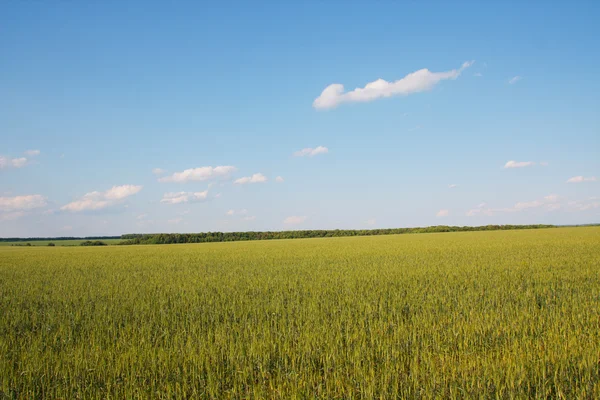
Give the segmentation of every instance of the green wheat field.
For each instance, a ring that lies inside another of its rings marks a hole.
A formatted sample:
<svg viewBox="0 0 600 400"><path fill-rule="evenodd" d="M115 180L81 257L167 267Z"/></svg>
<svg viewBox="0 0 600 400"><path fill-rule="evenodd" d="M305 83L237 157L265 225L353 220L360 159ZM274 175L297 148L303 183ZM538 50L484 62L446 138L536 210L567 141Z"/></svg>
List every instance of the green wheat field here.
<svg viewBox="0 0 600 400"><path fill-rule="evenodd" d="M186 399L332 399L527 398L600 399L600 227L288 240L202 244L86 247L0 247L0 398L17 399Z"/></svg>

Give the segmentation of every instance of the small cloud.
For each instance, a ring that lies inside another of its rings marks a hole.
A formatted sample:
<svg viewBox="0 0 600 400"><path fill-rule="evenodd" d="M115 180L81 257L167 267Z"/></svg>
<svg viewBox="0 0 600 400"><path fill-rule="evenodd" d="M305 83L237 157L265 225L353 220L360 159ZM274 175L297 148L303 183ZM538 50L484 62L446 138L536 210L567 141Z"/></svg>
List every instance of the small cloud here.
<svg viewBox="0 0 600 400"><path fill-rule="evenodd" d="M28 195L9 197L0 197L0 210L12 212L13 211L19 211L28 210L45 207L47 205L46 198L47 197L37 194L33 195Z"/></svg>
<svg viewBox="0 0 600 400"><path fill-rule="evenodd" d="M522 77L520 76L515 76L510 79L509 79L508 83L512 85L516 83L522 79Z"/></svg>
<svg viewBox="0 0 600 400"><path fill-rule="evenodd" d="M158 182L174 182L183 183L191 181L203 181L220 178L228 178L230 174L238 170L233 166L219 166L215 167L208 166L189 169L179 172L177 172L170 176L159 178Z"/></svg>
<svg viewBox="0 0 600 400"><path fill-rule="evenodd" d="M201 202L207 200L208 196L208 190L201 192L173 192L165 193L160 201L161 203L172 204L178 204L196 202Z"/></svg>
<svg viewBox="0 0 600 400"><path fill-rule="evenodd" d="M536 208L542 206L544 203L542 201L536 200L535 201L525 202L519 202L514 205L513 208L514 211L519 211L531 208Z"/></svg>
<svg viewBox="0 0 600 400"><path fill-rule="evenodd" d="M254 216L247 216L242 219L245 221L252 221L256 220L256 217Z"/></svg>
<svg viewBox="0 0 600 400"><path fill-rule="evenodd" d="M17 158L13 158L2 156L0 156L0 169L17 168L21 168L25 166L28 162L27 158L23 157Z"/></svg>
<svg viewBox="0 0 600 400"><path fill-rule="evenodd" d="M570 183L575 183L590 182L594 182L598 179L594 176L589 177L579 176L575 176L570 178L565 182Z"/></svg>
<svg viewBox="0 0 600 400"><path fill-rule="evenodd" d="M76 212L92 210L98 210L118 204L119 201L124 199L141 191L142 187L141 185L123 185L119 186L114 186L110 189L104 192L100 192L96 191L87 193L79 199L61 207L61 210L66 211Z"/></svg>
<svg viewBox="0 0 600 400"><path fill-rule="evenodd" d="M544 197L544 200L548 202L556 202L558 200L559 196L555 194L551 194Z"/></svg>
<svg viewBox="0 0 600 400"><path fill-rule="evenodd" d="M230 211L229 209L226 213L226 215L231 216L235 214L235 212L232 208Z"/></svg>
<svg viewBox="0 0 600 400"><path fill-rule="evenodd" d="M544 167L549 165L549 163L545 161L541 162L540 161L540 166L544 166Z"/></svg>
<svg viewBox="0 0 600 400"><path fill-rule="evenodd" d="M451 188L456 188L459 186L456 184L450 184L449 183L448 188L453 189Z"/></svg>
<svg viewBox="0 0 600 400"><path fill-rule="evenodd" d="M281 176L277 176L275 179L276 182L279 183L283 183L284 181L284 180Z"/></svg>
<svg viewBox="0 0 600 400"><path fill-rule="evenodd" d="M286 218L285 218L283 222L284 224L291 225L295 225L300 224L306 221L307 217L305 216L290 216Z"/></svg>
<svg viewBox="0 0 600 400"><path fill-rule="evenodd" d="M376 224L376 220L375 218L371 218L364 222L368 225L371 226L372 226Z"/></svg>
<svg viewBox="0 0 600 400"><path fill-rule="evenodd" d="M527 167L535 165L535 162L529 161L525 161L519 162L512 160L510 161L508 161L504 166L505 169L510 168L520 168Z"/></svg>
<svg viewBox="0 0 600 400"><path fill-rule="evenodd" d="M482 77L483 75L484 74L478 72L473 75L476 77Z"/></svg>
<svg viewBox="0 0 600 400"><path fill-rule="evenodd" d="M159 168L155 168L151 170L154 175L161 175L165 173L166 171L163 169Z"/></svg>
<svg viewBox="0 0 600 400"><path fill-rule="evenodd" d="M449 215L449 210L445 209L442 209L438 211L436 215L438 217L445 217Z"/></svg>
<svg viewBox="0 0 600 400"><path fill-rule="evenodd" d="M23 153L27 155L32 157L37 156L40 154L40 150L28 150Z"/></svg>
<svg viewBox="0 0 600 400"><path fill-rule="evenodd" d="M297 157L302 157L306 156L311 157L315 156L319 154L327 154L329 151L327 147L321 146L319 146L315 148L305 148L301 150L295 152L293 155Z"/></svg>
<svg viewBox="0 0 600 400"><path fill-rule="evenodd" d="M459 77L463 70L473 65L474 61L467 61L459 68L444 72L432 72L426 68L410 73L398 80L390 82L383 79L378 79L372 82L368 83L362 88L357 88L346 93L342 84L337 83L331 84L325 88L319 96L314 101L312 106L316 109L327 109L334 108L343 103L366 102L388 97L406 95L430 90L441 81L451 79L455 79Z"/></svg>
<svg viewBox="0 0 600 400"><path fill-rule="evenodd" d="M253 176L240 178L234 181L234 184L246 184L259 183L263 183L267 181L267 178L261 173L256 173L252 175Z"/></svg>

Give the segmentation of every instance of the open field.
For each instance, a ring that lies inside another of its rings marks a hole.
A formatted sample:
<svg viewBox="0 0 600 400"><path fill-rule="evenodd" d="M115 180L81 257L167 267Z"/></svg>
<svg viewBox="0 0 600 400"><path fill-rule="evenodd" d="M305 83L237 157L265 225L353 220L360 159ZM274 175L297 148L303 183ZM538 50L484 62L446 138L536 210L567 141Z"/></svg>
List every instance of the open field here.
<svg viewBox="0 0 600 400"><path fill-rule="evenodd" d="M68 240L34 240L28 241L10 242L6 242L0 241L0 246L24 246L29 243L33 246L48 246L49 243L53 243L57 246L79 246L83 242L90 239L70 239ZM119 244L122 240L120 239L97 239L109 245Z"/></svg>
<svg viewBox="0 0 600 400"><path fill-rule="evenodd" d="M600 227L287 240L203 244L43 248L1 247L0 252L0 391L9 398L334 398L600 398Z"/></svg>

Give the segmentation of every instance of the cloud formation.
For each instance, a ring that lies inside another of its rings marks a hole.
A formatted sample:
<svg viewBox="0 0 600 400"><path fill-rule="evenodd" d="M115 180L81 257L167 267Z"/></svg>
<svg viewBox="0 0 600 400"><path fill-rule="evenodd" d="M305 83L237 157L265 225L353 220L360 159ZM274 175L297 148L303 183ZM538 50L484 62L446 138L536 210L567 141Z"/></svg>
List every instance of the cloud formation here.
<svg viewBox="0 0 600 400"><path fill-rule="evenodd" d="M277 176L275 179L276 182L279 183L283 183L284 181L284 180L281 176Z"/></svg>
<svg viewBox="0 0 600 400"><path fill-rule="evenodd" d="M178 204L194 202L200 202L204 201L208 199L208 190L200 192L173 192L165 193L160 201L161 203L172 204Z"/></svg>
<svg viewBox="0 0 600 400"><path fill-rule="evenodd" d="M523 161L519 162L512 160L507 162L504 166L505 169L512 168L521 168L525 167L534 166L536 163L532 161Z"/></svg>
<svg viewBox="0 0 600 400"><path fill-rule="evenodd" d="M449 215L449 210L446 209L442 209L437 212L436 217L445 217Z"/></svg>
<svg viewBox="0 0 600 400"><path fill-rule="evenodd" d="M444 72L432 72L425 68L411 73L400 79L393 82L389 82L383 79L378 79L372 82L366 84L364 88L357 88L348 92L344 92L344 85L335 83L326 87L320 95L314 101L312 106L316 109L328 109L333 108L343 103L372 101L380 98L411 94L426 91L432 89L435 85L444 80L455 79L459 77L463 70L471 66L475 61L469 61L462 64L460 68Z"/></svg>
<svg viewBox="0 0 600 400"><path fill-rule="evenodd" d="M289 225L295 225L300 224L306 221L307 217L305 216L290 216L286 218L285 218L283 222L284 224Z"/></svg>
<svg viewBox="0 0 600 400"><path fill-rule="evenodd" d="M520 76L515 76L510 79L509 79L508 83L512 85L516 83L522 79L522 77Z"/></svg>
<svg viewBox="0 0 600 400"><path fill-rule="evenodd" d="M267 178L261 173L256 173L249 177L243 177L235 180L233 184L244 184L259 183L263 183L267 181Z"/></svg>
<svg viewBox="0 0 600 400"><path fill-rule="evenodd" d="M159 168L155 168L151 170L154 175L161 175L165 173L166 171L163 169Z"/></svg>
<svg viewBox="0 0 600 400"><path fill-rule="evenodd" d="M25 154L32 157L34 156L38 156L40 154L40 150L28 150L23 153Z"/></svg>
<svg viewBox="0 0 600 400"><path fill-rule="evenodd" d="M117 204L122 200L137 193L142 190L143 186L139 185L123 185L119 186L114 186L106 191L102 192L95 191L86 194L79 199L60 207L62 211L78 212L103 209Z"/></svg>
<svg viewBox="0 0 600 400"><path fill-rule="evenodd" d="M321 146L319 146L315 148L305 148L301 150L295 152L293 155L297 157L304 157L306 156L311 157L315 156L319 154L327 154L329 151L327 147Z"/></svg>
<svg viewBox="0 0 600 400"><path fill-rule="evenodd" d="M570 183L576 183L589 182L593 182L597 180L598 179L594 176L589 177L579 176L575 176L570 178L565 182Z"/></svg>
<svg viewBox="0 0 600 400"><path fill-rule="evenodd" d="M453 188L455 188L459 186L456 184L449 184L448 187L448 188L452 189Z"/></svg>
<svg viewBox="0 0 600 400"><path fill-rule="evenodd" d="M238 170L233 166L218 166L213 168L212 166L206 166L204 167L194 168L175 173L172 175L167 177L159 178L158 182L175 182L182 183L192 181L203 181L220 178L228 178L230 174Z"/></svg>
<svg viewBox="0 0 600 400"><path fill-rule="evenodd" d="M0 156L0 169L16 168L20 168L25 166L26 165L28 160L24 157L16 158L12 158L4 156Z"/></svg>
<svg viewBox="0 0 600 400"><path fill-rule="evenodd" d="M37 194L33 195L28 195L9 197L0 197L0 211L18 211L29 210L46 206L46 199L44 196Z"/></svg>

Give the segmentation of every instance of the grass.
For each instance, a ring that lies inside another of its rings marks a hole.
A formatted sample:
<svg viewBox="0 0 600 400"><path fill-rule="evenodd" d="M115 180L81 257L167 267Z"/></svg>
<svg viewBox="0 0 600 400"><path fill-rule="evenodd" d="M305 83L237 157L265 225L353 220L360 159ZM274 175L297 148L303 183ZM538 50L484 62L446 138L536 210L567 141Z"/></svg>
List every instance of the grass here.
<svg viewBox="0 0 600 400"><path fill-rule="evenodd" d="M311 239L183 245L40 248L1 247L0 252L0 390L6 398L232 398L321 399L422 398L600 398L600 227L537 230Z"/></svg>
<svg viewBox="0 0 600 400"><path fill-rule="evenodd" d="M57 246L79 246L81 243L90 239L70 239L66 240L36 240L12 242L6 242L0 241L0 246L24 246L29 243L33 246L48 246L49 243L53 243ZM119 239L92 239L90 240L99 240L109 245L119 244L123 240Z"/></svg>

